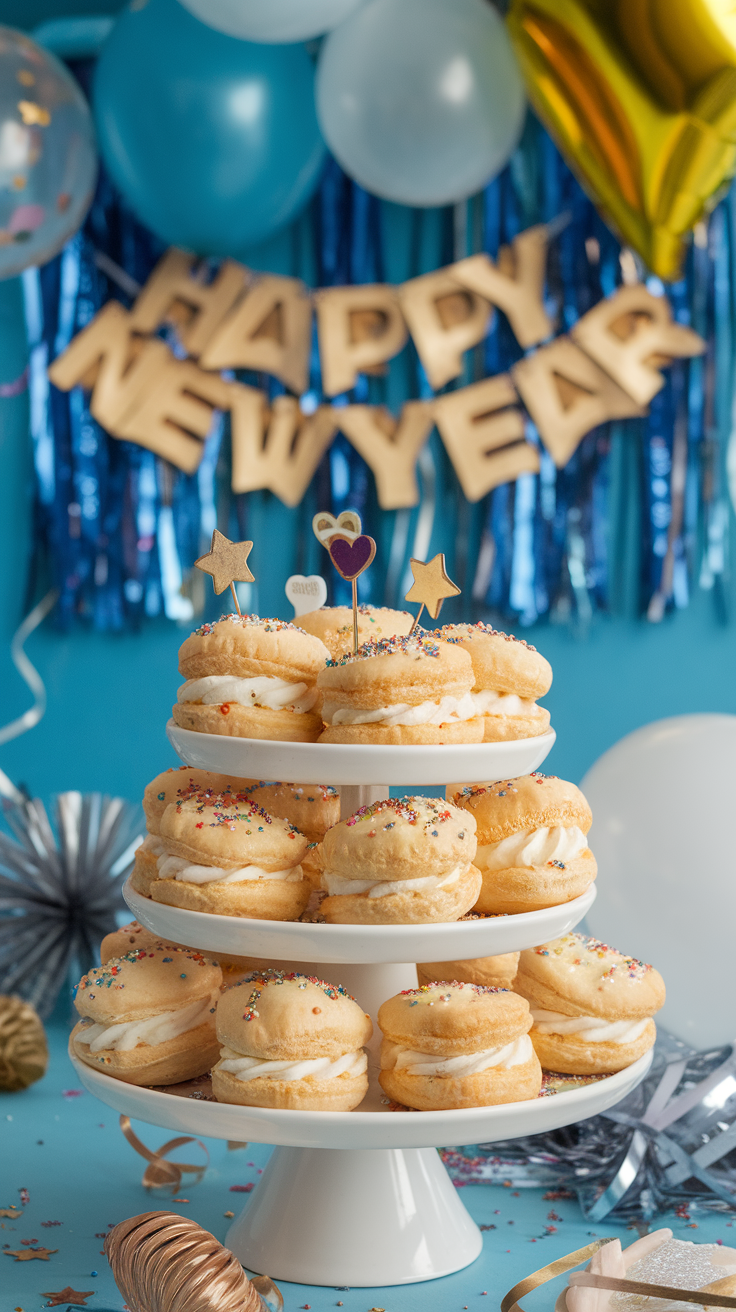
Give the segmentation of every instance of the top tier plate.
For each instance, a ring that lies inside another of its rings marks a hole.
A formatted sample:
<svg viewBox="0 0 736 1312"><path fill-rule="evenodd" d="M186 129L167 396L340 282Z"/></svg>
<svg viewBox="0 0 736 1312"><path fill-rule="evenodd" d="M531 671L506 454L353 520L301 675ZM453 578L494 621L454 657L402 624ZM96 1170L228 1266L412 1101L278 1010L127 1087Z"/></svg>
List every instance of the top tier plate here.
<svg viewBox="0 0 736 1312"><path fill-rule="evenodd" d="M451 745L421 745L399 746L296 743L201 733L181 728L170 719L167 724L167 735L180 759L189 766L245 778L296 782L305 784L422 786L452 783L492 782L531 773L544 761L555 741L556 735L552 729L537 737L506 742Z"/></svg>

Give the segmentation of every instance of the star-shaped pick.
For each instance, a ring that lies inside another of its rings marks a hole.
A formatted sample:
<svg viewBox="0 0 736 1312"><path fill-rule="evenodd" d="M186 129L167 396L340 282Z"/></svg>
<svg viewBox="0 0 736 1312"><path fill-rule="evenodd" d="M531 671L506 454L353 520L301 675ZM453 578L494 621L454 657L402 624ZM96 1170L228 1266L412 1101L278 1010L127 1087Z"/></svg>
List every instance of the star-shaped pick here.
<svg viewBox="0 0 736 1312"><path fill-rule="evenodd" d="M215 593L219 595L236 581L253 582L254 576L247 564L248 557L253 546L253 541L232 542L216 529L213 533L210 552L195 561L195 566L212 577Z"/></svg>
<svg viewBox="0 0 736 1312"><path fill-rule="evenodd" d="M82 1307L86 1306L86 1299L94 1294L95 1291L76 1291L72 1287L68 1286L60 1291L45 1291L42 1295L50 1300L46 1305L48 1307L53 1307L65 1304L69 1304Z"/></svg>
<svg viewBox="0 0 736 1312"><path fill-rule="evenodd" d="M36 1247L19 1250L2 1249L5 1255L14 1257L16 1261L27 1261L35 1258L48 1261L50 1255L58 1252L60 1250L52 1250L42 1247Z"/></svg>
<svg viewBox="0 0 736 1312"><path fill-rule="evenodd" d="M404 600L419 603L420 609L425 607L433 619L437 620L444 599L458 594L462 591L449 577L446 569L444 553L439 553L428 562L424 563L414 558L409 559L414 581L412 585Z"/></svg>

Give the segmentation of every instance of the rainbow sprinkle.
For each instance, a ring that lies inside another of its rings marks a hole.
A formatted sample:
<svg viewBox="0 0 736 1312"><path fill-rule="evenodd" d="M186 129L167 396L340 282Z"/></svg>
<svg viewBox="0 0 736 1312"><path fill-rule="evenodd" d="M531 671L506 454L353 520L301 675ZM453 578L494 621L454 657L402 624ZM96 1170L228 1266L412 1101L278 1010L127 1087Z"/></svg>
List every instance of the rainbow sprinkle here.
<svg viewBox="0 0 736 1312"><path fill-rule="evenodd" d="M434 641L433 636L422 632L411 635L397 635L377 640L372 639L362 644L356 652L348 652L337 659L326 660L326 668L334 668L361 660L384 656L393 656L402 654L412 656L416 659L431 658L439 658L441 651L440 646Z"/></svg>

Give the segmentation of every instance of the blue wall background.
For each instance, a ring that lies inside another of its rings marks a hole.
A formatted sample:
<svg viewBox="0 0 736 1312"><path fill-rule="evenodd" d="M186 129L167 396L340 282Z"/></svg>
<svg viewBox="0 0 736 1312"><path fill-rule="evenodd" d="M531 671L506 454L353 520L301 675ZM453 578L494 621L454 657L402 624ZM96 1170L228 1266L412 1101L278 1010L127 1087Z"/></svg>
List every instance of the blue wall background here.
<svg viewBox="0 0 736 1312"><path fill-rule="evenodd" d="M163 732L178 681L176 650L187 633L167 621L148 623L141 635L57 634L48 623L29 640L26 650L47 685L48 710L36 729L0 748L0 769L44 799L65 788L96 789L137 799L149 778L175 760ZM712 596L695 585L690 607L653 626L634 615L635 597L619 597L616 617L596 619L585 636L547 625L522 632L552 661L555 682L546 701L559 737L546 768L578 782L591 763L621 736L647 722L673 714L708 711L736 712L736 623L726 627L717 619ZM22 617L30 543L31 468L28 429L28 398L26 394L0 403L0 726L22 712L30 703L30 694L10 661L9 640ZM21 291L18 280L0 283L0 383L15 380L25 367L26 351ZM70 11L69 0L0 0L0 22L27 28ZM260 590L260 613L292 614L282 593L285 577ZM283 257L278 241L248 254L254 267L278 269ZM121 6L115 1L75 0L74 13L113 12ZM634 560L630 569L621 561L620 578L636 580Z"/></svg>

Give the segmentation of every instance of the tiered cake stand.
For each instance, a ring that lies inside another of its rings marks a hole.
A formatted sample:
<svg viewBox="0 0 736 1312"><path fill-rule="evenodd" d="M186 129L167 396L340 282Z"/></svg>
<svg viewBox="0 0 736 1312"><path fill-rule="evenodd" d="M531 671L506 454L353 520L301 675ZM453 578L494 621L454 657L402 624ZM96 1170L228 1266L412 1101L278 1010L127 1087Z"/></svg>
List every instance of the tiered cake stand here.
<svg viewBox="0 0 736 1312"><path fill-rule="evenodd" d="M370 1286L409 1283L442 1276L465 1267L481 1253L482 1237L460 1200L435 1149L440 1146L493 1141L550 1130L604 1111L625 1096L646 1075L650 1054L622 1072L583 1087L531 1101L461 1110L421 1112L391 1110L377 1082L378 1032L368 1060L372 1087L358 1110L339 1113L264 1109L201 1101L123 1083L74 1059L79 1078L91 1092L116 1110L167 1129L227 1139L278 1145L246 1210L231 1225L226 1242L246 1267L274 1278L316 1285ZM202 914L153 902L126 885L125 898L139 922L163 937L205 950L265 958L344 985L374 1017L382 1001L417 982L414 962L477 958L527 948L566 933L580 921L594 900L594 889L565 905L531 913L447 924L366 926L261 921ZM185 763L238 777L297 780L305 784L333 781L340 787L342 817L388 794L388 784L411 787L477 780L493 781L529 773L541 764L554 742L555 733L517 742L460 746L396 747L296 744L222 737L181 730L170 721L167 731L174 748Z"/></svg>

